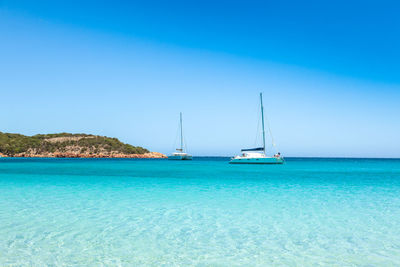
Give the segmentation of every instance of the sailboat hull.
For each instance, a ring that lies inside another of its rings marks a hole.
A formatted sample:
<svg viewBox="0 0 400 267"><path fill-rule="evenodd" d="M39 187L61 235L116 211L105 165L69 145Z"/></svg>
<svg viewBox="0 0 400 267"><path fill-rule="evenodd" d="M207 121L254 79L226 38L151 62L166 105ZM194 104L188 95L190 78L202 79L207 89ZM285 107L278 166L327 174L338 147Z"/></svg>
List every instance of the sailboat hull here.
<svg viewBox="0 0 400 267"><path fill-rule="evenodd" d="M242 157L244 158L234 158L228 163L233 164L283 164L284 162L283 158L268 157L252 158L248 158Z"/></svg>
<svg viewBox="0 0 400 267"><path fill-rule="evenodd" d="M172 155L167 158L170 160L192 160L192 156L190 155Z"/></svg>

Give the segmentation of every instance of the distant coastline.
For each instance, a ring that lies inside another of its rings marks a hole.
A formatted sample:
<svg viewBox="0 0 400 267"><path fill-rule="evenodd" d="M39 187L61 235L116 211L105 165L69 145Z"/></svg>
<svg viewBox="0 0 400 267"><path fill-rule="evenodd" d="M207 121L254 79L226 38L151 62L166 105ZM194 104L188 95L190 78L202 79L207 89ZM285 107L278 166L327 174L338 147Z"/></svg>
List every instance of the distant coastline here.
<svg viewBox="0 0 400 267"><path fill-rule="evenodd" d="M34 154L28 154L22 153L15 155L7 155L0 153L0 158L3 157L26 158L124 158L153 159L157 159L166 158L168 157L164 154L157 152L150 152L142 154L90 154L70 153L67 152L63 153L56 153Z"/></svg>
<svg viewBox="0 0 400 267"><path fill-rule="evenodd" d="M167 156L158 152L152 152L142 147L123 143L117 139L104 136L85 134L57 133L58 134L40 134L32 136L27 136L19 134L7 133L0 132L0 157L18 157L41 158L167 158Z"/></svg>

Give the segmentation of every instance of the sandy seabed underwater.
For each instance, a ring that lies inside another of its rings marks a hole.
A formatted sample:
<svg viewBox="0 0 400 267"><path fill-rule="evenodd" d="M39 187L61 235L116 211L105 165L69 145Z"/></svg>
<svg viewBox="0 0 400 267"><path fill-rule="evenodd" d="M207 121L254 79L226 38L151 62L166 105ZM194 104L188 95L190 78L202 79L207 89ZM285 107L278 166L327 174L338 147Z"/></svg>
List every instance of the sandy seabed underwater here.
<svg viewBox="0 0 400 267"><path fill-rule="evenodd" d="M284 165L228 165L228 158L196 158L192 161L146 160L128 159L21 159L1 158L0 163L0 266L312 266L400 266L400 159L288 159Z"/></svg>

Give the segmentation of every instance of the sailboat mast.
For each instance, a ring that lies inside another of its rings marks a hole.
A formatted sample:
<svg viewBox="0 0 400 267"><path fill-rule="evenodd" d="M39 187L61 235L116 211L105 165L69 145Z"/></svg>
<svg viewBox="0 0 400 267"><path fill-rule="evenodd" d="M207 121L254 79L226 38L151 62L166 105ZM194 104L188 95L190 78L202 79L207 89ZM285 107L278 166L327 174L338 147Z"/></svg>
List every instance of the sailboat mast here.
<svg viewBox="0 0 400 267"><path fill-rule="evenodd" d="M182 120L182 112L180 112L180 138L181 136L180 141L181 145L180 148L183 153L183 132L182 127L183 129Z"/></svg>
<svg viewBox="0 0 400 267"><path fill-rule="evenodd" d="M262 120L262 126L263 142L263 149L265 155L265 134L264 119L263 101L262 97L262 93L260 93L261 110Z"/></svg>

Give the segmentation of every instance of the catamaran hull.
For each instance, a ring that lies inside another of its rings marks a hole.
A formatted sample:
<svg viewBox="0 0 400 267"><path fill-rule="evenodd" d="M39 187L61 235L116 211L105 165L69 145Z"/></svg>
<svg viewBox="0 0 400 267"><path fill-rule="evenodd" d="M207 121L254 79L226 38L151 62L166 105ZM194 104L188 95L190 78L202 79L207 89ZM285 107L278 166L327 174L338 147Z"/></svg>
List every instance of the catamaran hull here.
<svg viewBox="0 0 400 267"><path fill-rule="evenodd" d="M192 156L188 155L184 155L182 156L169 156L168 159L171 160L192 160Z"/></svg>
<svg viewBox="0 0 400 267"><path fill-rule="evenodd" d="M283 158L234 158L228 163L233 164L283 164L284 162Z"/></svg>

